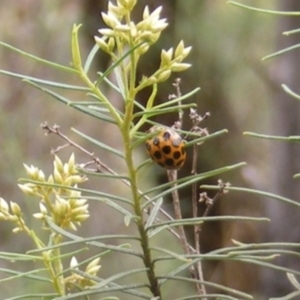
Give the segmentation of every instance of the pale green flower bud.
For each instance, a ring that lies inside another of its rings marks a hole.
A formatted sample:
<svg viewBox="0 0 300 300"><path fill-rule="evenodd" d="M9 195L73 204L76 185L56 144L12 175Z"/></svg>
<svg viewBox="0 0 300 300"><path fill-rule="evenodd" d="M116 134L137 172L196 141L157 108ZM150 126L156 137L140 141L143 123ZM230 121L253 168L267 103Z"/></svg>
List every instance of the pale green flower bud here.
<svg viewBox="0 0 300 300"><path fill-rule="evenodd" d="M48 178L47 183L52 184L54 183L53 175L50 175Z"/></svg>
<svg viewBox="0 0 300 300"><path fill-rule="evenodd" d="M114 28L119 25L120 25L120 23L118 19L114 16L115 15L109 12L107 14L102 12L101 14L104 22L105 22L109 27Z"/></svg>
<svg viewBox="0 0 300 300"><path fill-rule="evenodd" d="M136 1L138 0L117 0L118 7L119 6L120 6L128 10L129 11L131 11L134 7L136 5Z"/></svg>
<svg viewBox="0 0 300 300"><path fill-rule="evenodd" d="M150 19L154 22L160 21L159 20L160 14L162 10L162 6L160 6L156 8L149 16Z"/></svg>
<svg viewBox="0 0 300 300"><path fill-rule="evenodd" d="M18 233L22 231L23 230L19 227L17 227L13 229L12 232L14 233Z"/></svg>
<svg viewBox="0 0 300 300"><path fill-rule="evenodd" d="M108 11L113 14L119 19L121 19L122 18L124 14L124 10L118 6L117 6L113 4L109 1L108 4Z"/></svg>
<svg viewBox="0 0 300 300"><path fill-rule="evenodd" d="M33 180L38 179L38 177L39 169L35 167L32 164L29 168L29 166L25 164L23 164L27 173Z"/></svg>
<svg viewBox="0 0 300 300"><path fill-rule="evenodd" d="M55 182L61 184L63 183L63 179L61 175L61 174L56 167L55 165L54 171L53 173Z"/></svg>
<svg viewBox="0 0 300 300"><path fill-rule="evenodd" d="M20 206L15 202L10 201L10 205L11 211L12 211L14 215L19 216L23 215L22 214Z"/></svg>
<svg viewBox="0 0 300 300"><path fill-rule="evenodd" d="M101 49L106 52L109 52L107 43L104 40L104 38L101 38L97 36L94 36L95 41L99 47Z"/></svg>
<svg viewBox="0 0 300 300"><path fill-rule="evenodd" d="M146 5L143 12L143 17L142 15L143 19L145 19L149 18L150 14L149 9L150 8Z"/></svg>
<svg viewBox="0 0 300 300"><path fill-rule="evenodd" d="M182 54L183 58L184 60L189 54L192 49L192 47L190 46L185 48L184 49Z"/></svg>
<svg viewBox="0 0 300 300"><path fill-rule="evenodd" d="M108 45L108 52L112 52L114 50L115 46L115 39L113 38L109 38L107 45Z"/></svg>
<svg viewBox="0 0 300 300"><path fill-rule="evenodd" d="M54 168L58 170L59 172L63 172L63 164L59 157L56 155L55 154L54 167Z"/></svg>
<svg viewBox="0 0 300 300"><path fill-rule="evenodd" d="M171 48L167 51L163 49L161 52L161 67L168 66L170 65L173 55L173 48Z"/></svg>
<svg viewBox="0 0 300 300"><path fill-rule="evenodd" d="M77 173L76 169L75 158L75 156L73 152L70 156L70 157L67 164L68 166L69 172L70 174L74 173Z"/></svg>
<svg viewBox="0 0 300 300"><path fill-rule="evenodd" d="M24 193L27 195L34 195L35 193L33 188L28 184L18 184L18 186L22 191Z"/></svg>
<svg viewBox="0 0 300 300"><path fill-rule="evenodd" d="M181 62L190 52L192 48L193 47L186 47L185 49L184 44L184 43L185 42L181 41L180 42L176 48L174 58L175 56L175 58L177 62Z"/></svg>
<svg viewBox="0 0 300 300"><path fill-rule="evenodd" d="M135 6L137 2L137 0L127 0L127 6L128 10L130 10L131 11Z"/></svg>
<svg viewBox="0 0 300 300"><path fill-rule="evenodd" d="M191 64L187 63L173 63L171 67L172 71L175 72L180 72L185 70L191 67Z"/></svg>
<svg viewBox="0 0 300 300"><path fill-rule="evenodd" d="M134 22L130 22L130 33L131 37L134 37L134 39L137 35L138 31L136 26Z"/></svg>
<svg viewBox="0 0 300 300"><path fill-rule="evenodd" d="M63 216L67 214L70 208L69 202L66 200L58 196L56 198L55 206L55 210L58 215Z"/></svg>
<svg viewBox="0 0 300 300"><path fill-rule="evenodd" d="M166 70L162 72L157 76L157 82L163 82L167 80L170 76L172 72L170 71L172 70Z"/></svg>
<svg viewBox="0 0 300 300"><path fill-rule="evenodd" d="M73 222L69 222L68 227L68 228L72 230L77 231L77 229L74 223Z"/></svg>
<svg viewBox="0 0 300 300"><path fill-rule="evenodd" d="M33 217L39 220L43 220L45 217L45 215L39 212L40 213L35 213L34 212Z"/></svg>
<svg viewBox="0 0 300 300"><path fill-rule="evenodd" d="M45 180L45 176L43 171L41 170L39 170L38 173L38 180L42 182L46 181Z"/></svg>
<svg viewBox="0 0 300 300"><path fill-rule="evenodd" d="M168 23L164 22L167 20L165 19L160 19L157 23L152 26L152 32L155 33L159 33L165 29L168 25Z"/></svg>
<svg viewBox="0 0 300 300"><path fill-rule="evenodd" d="M75 222L76 222L80 223L88 219L90 216L89 214L80 214L82 215L77 215L73 218L71 219Z"/></svg>
<svg viewBox="0 0 300 300"><path fill-rule="evenodd" d="M71 259L70 264L70 268L75 269L77 269L78 265L78 262L75 256L74 255Z"/></svg>
<svg viewBox="0 0 300 300"><path fill-rule="evenodd" d="M0 211L3 212L8 213L9 211L9 207L7 202L1 197L0 198Z"/></svg>
<svg viewBox="0 0 300 300"><path fill-rule="evenodd" d="M175 58L182 55L184 48L184 42L181 40L175 50Z"/></svg>
<svg viewBox="0 0 300 300"><path fill-rule="evenodd" d="M121 24L117 26L116 29L117 30L121 32L123 32L127 33L131 31L131 27L127 24Z"/></svg>
<svg viewBox="0 0 300 300"><path fill-rule="evenodd" d="M149 45L145 43L146 44L142 44L137 50L137 52L140 56L141 55L147 52L149 48Z"/></svg>
<svg viewBox="0 0 300 300"><path fill-rule="evenodd" d="M106 37L115 37L115 31L111 29L105 28L101 29L99 29L98 32L102 35Z"/></svg>
<svg viewBox="0 0 300 300"><path fill-rule="evenodd" d="M86 268L86 272L90 271L88 270L94 267L99 265L100 259L100 257L97 258L93 260L88 264Z"/></svg>
<svg viewBox="0 0 300 300"><path fill-rule="evenodd" d="M98 272L101 267L102 266L96 265L98 266L94 266L88 269L86 272L87 273L93 276L97 275Z"/></svg>
<svg viewBox="0 0 300 300"><path fill-rule="evenodd" d="M43 215L47 215L48 212L46 206L42 203L40 201L39 205L40 211Z"/></svg>
<svg viewBox="0 0 300 300"><path fill-rule="evenodd" d="M0 220L7 220L7 216L1 212L0 213Z"/></svg>

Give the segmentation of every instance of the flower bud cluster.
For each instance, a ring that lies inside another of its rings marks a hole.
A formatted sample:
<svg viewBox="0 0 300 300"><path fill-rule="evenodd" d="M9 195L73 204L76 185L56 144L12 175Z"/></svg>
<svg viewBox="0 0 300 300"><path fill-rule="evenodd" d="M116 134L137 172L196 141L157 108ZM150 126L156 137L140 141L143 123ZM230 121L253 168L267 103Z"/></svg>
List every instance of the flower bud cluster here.
<svg viewBox="0 0 300 300"><path fill-rule="evenodd" d="M106 52L116 61L129 50L137 47L134 51L135 55L135 60L138 61L139 57L147 51L151 45L157 41L163 31L168 25L165 18L160 17L162 7L160 6L151 13L147 5L144 9L141 21L136 23L131 20L130 14L136 3L136 0L121 0L115 5L109 2L107 13L102 13L103 20L107 27L99 29L100 37L96 36L95 41L102 50ZM185 47L182 40L178 45L175 50L172 48L168 50L162 50L161 55L161 61L159 69L150 76L144 76L136 89L138 91L148 86L165 81L169 78L172 72L180 72L185 70L192 65L183 61L191 51L191 47ZM114 54L115 49L118 54ZM129 65L124 68L127 70Z"/></svg>
<svg viewBox="0 0 300 300"><path fill-rule="evenodd" d="M182 62L188 55L193 47L185 47L183 41L180 41L178 45L175 50L172 47L168 50L161 50L161 61L159 69L155 73L149 77L143 77L139 87L140 89L153 84L166 81L170 76L172 72L180 72L185 70L192 66L191 64Z"/></svg>
<svg viewBox="0 0 300 300"><path fill-rule="evenodd" d="M109 0L107 13L102 13L102 17L104 22L109 28L103 28L98 30L102 37L95 37L95 41L102 50L110 54L114 51L116 46L117 47L129 45L131 48L140 44L142 44L136 50L139 55L143 54L148 50L149 46L157 41L161 33L167 26L166 19L159 17L162 9L161 5L150 14L148 6L145 7L141 21L137 23L131 21L130 14L136 4L137 0L124 0L122 1L117 1L117 5L112 4Z"/></svg>
<svg viewBox="0 0 300 300"><path fill-rule="evenodd" d="M36 167L23 164L29 177L30 181L24 184L19 184L20 189L26 194L40 198L39 211L33 215L37 219L45 221L46 217L49 217L58 227L76 230L76 225L80 225L82 221L86 220L89 216L87 200L81 198L81 192L77 190L77 184L87 180L86 176L81 176L76 169L75 158L74 154L72 154L67 163L63 164L59 157L55 156L53 173L46 179L44 173ZM15 216L18 210L15 208Z"/></svg>
<svg viewBox="0 0 300 300"><path fill-rule="evenodd" d="M99 263L101 258L97 258L91 261L87 266L84 272L84 273L89 276L83 276L78 273L80 272L76 272L78 269L78 262L76 258L72 257L70 264L71 271L72 270L73 270L71 275L70 276L65 278L65 282L70 284L73 286L75 285L80 287L82 289L95 285L97 282L89 278L94 277L95 277L101 266Z"/></svg>

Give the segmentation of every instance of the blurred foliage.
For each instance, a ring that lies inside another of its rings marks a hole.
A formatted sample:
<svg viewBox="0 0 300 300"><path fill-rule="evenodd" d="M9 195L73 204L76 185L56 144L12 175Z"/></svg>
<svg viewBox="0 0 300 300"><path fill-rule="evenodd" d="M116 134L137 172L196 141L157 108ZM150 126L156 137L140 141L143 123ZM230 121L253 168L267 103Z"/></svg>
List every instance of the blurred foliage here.
<svg viewBox="0 0 300 300"><path fill-rule="evenodd" d="M239 174L227 175L226 180L237 184L273 190L280 193L275 182L270 180L275 172L280 173L279 169L273 169L274 156L268 155L272 152L278 153L279 149L268 141L255 141L241 136L243 131L266 132L273 134L275 128L273 115L276 114L273 97L278 91L278 86L270 75L273 69L272 62L261 62L262 57L277 50L278 40L277 28L281 25L277 17L261 14L257 14L228 5L223 0L155 1L139 0L140 12L145 4L149 4L151 9L163 4L163 12L170 23L165 36L145 60L140 74L150 74L157 65L159 57L159 49L168 48L170 44L176 44L183 37L186 45L193 45L193 50L189 58L194 67L182 76L182 92L188 91L199 85L201 90L192 101L198 103L200 113L211 112L211 117L206 122L208 129L212 132L226 127L229 131L228 135L204 144L201 148L198 166L200 172L238 161L247 161L248 165ZM56 148L62 142L51 136L45 137L39 126L44 121L59 124L66 132L72 127L78 128L119 148L119 136L108 135L109 128L98 128L87 119L73 110L67 110L44 95L16 79L1 76L0 85L1 90L0 99L1 108L0 121L1 130L0 137L2 145L0 155L2 170L0 177L0 192L2 197L18 202L30 215L32 207L24 207L25 203L20 192L17 188L17 180L23 172L23 163L42 165L45 171L50 170L52 166L51 148ZM70 34L73 23L84 23L83 29L88 33L87 37L82 37L88 50L97 28L101 27L100 11L106 7L107 1L95 1L53 0L49 1L27 0L17 3L7 0L0 0L1 9L0 14L1 23L0 32L1 40L35 55L67 65L70 59ZM207 251L229 243L232 238L246 242L261 241L265 226L246 223L242 226L227 222L204 225L202 237L203 249ZM260 294L260 280L256 268L238 265L234 263L215 263L207 266L207 278L250 292ZM246 214L250 209L252 214L263 215L264 204L256 197L229 194L213 209L212 214ZM46 78L60 80L59 75L0 47L0 68ZM113 217L112 213L97 208L99 214L86 230L91 234L113 232L123 226L122 221L109 222ZM29 245L19 237L11 236L11 228L1 228L1 250L17 247L28 249ZM253 6L279 9L277 1L266 0L246 1ZM164 84L157 101L163 102L174 91L170 81ZM144 176L160 182L166 180L165 175L161 170L147 171ZM176 119L176 114L154 120L170 126ZM182 193L184 198L186 217L190 214L188 191ZM106 54L99 57L99 65L105 67L110 63ZM103 190L115 189L115 185L104 181ZM189 162L181 175L190 174ZM191 125L186 117L185 124L187 130ZM111 262L102 268L109 269ZM92 152L92 146L84 144ZM139 156L146 155L142 150ZM86 160L78 154L79 159ZM106 160L112 159L108 154ZM68 157L70 153L62 153Z"/></svg>

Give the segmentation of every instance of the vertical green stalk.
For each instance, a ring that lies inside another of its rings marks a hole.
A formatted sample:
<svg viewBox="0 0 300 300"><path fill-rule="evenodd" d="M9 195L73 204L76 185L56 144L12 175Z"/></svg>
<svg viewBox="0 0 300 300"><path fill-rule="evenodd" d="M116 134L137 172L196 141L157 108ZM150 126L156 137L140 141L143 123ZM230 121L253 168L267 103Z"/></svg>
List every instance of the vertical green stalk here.
<svg viewBox="0 0 300 300"><path fill-rule="evenodd" d="M160 291L158 286L158 282L155 275L153 262L152 261L151 252L149 246L149 239L146 231L144 226L143 211L141 207L140 199L138 189L137 175L133 160L132 138L130 132L130 127L133 115L135 92L136 68L136 57L134 51L131 54L131 66L130 73L129 84L128 89L127 86L124 88L128 90L124 93L128 96L125 102L125 110L124 121L123 125L121 129L125 150L125 158L127 165L131 186L131 190L133 198L134 210L135 213L138 218L136 221L141 240L141 245L144 255L143 260L144 264L148 270L147 275L150 285L150 290L154 297L161 297Z"/></svg>
<svg viewBox="0 0 300 300"><path fill-rule="evenodd" d="M129 174L130 181L134 207L134 212L138 217L136 221L141 240L141 245L144 255L143 260L144 264L148 270L147 271L147 275L150 285L150 290L154 297L159 297L161 300L161 295L157 280L155 274L154 269L154 265L152 260L151 253L149 246L149 239L147 233L145 229L143 215L143 211L141 207L140 199L138 191L137 174L134 166L132 149L131 146L131 140L130 136L129 131L123 131L123 136L125 148L125 157Z"/></svg>

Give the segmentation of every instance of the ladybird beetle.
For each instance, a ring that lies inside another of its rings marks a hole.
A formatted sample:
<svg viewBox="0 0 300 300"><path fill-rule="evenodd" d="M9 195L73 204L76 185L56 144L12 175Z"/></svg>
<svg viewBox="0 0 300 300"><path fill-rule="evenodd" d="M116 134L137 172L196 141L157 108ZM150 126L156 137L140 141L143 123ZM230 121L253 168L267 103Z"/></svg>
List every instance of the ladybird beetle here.
<svg viewBox="0 0 300 300"><path fill-rule="evenodd" d="M183 165L186 159L185 142L181 136L177 132L172 129L168 127L162 126L152 126L148 132L149 133L158 133L146 141L146 148L149 155L153 161L162 167L166 169L173 170L180 169Z"/></svg>

